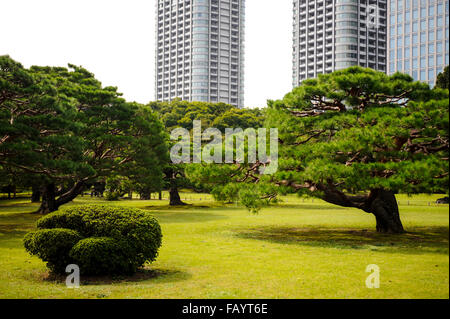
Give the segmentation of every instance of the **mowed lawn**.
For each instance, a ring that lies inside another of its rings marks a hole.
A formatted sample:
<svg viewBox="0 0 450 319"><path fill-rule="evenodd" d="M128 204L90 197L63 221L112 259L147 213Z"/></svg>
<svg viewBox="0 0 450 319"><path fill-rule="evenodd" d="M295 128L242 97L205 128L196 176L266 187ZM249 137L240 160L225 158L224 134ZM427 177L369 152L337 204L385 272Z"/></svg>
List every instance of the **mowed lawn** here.
<svg viewBox="0 0 450 319"><path fill-rule="evenodd" d="M132 277L98 278L81 278L82 284L79 289L67 289L63 278L50 277L44 263L36 257L29 256L23 248L22 239L26 232L35 229L35 222L40 217L29 213L38 207L27 200L0 200L0 298L233 298L449 298L449 206L430 204L441 196L399 196L401 215L407 234L395 236L376 234L374 217L356 210L334 206L317 200L286 197L282 204L262 210L260 214L254 215L235 205L222 206L213 202L208 195L183 194L182 198L194 205L186 208L169 208L166 201L119 201L111 204L137 207L147 211L158 219L163 229L163 244L157 261ZM380 266L381 284L380 289L367 289L365 282L367 277L366 268L370 263ZM71 205L106 202L85 197L76 199Z"/></svg>

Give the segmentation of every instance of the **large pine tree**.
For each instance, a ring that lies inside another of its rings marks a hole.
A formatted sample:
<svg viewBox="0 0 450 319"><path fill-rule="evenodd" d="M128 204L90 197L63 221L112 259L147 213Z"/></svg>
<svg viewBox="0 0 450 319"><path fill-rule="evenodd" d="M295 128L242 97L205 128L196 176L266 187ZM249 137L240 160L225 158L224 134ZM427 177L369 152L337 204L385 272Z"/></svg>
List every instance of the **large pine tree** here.
<svg viewBox="0 0 450 319"><path fill-rule="evenodd" d="M377 232L404 233L395 195L397 193L448 193L449 127L448 90L437 89L432 90L425 84L413 81L411 77L403 74L388 76L383 73L359 67L353 67L305 81L281 100L269 102L267 126L279 128L279 171L271 176L259 176L256 165L236 165L234 170L227 165L221 168L205 165L192 170L191 176L229 192L235 188L223 185L227 183L242 183L239 197L248 208L255 211L275 198L277 194L292 192L311 195L340 206L357 208L375 216ZM221 169L228 178L224 181L206 177L219 175Z"/></svg>

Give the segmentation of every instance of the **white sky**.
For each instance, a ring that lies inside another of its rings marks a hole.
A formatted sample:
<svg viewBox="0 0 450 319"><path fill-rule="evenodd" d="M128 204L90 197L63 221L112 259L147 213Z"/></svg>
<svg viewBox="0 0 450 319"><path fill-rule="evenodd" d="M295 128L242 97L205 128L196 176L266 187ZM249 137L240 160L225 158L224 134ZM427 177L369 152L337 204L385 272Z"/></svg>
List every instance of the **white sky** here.
<svg viewBox="0 0 450 319"><path fill-rule="evenodd" d="M106 86L117 86L127 100L146 103L154 99L155 0L0 0L0 55L7 54L25 66L38 65L65 66L69 63L81 65L91 71ZM291 90L291 68L292 0L246 0L246 60L245 103L247 107L262 107L266 105L266 99L279 99Z"/></svg>

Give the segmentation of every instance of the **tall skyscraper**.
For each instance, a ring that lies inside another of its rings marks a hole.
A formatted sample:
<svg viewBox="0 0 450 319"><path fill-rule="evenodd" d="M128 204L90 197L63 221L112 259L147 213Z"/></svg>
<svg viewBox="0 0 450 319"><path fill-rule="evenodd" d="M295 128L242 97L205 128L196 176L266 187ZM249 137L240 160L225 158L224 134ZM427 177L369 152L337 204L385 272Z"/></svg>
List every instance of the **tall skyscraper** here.
<svg viewBox="0 0 450 319"><path fill-rule="evenodd" d="M298 86L304 79L313 78L322 73L330 73L336 70L358 65L386 72L387 36L387 0L293 0L294 27L293 36L293 87Z"/></svg>
<svg viewBox="0 0 450 319"><path fill-rule="evenodd" d="M389 47L388 62L389 64L388 73L392 74L398 71L409 74L416 80L427 82L433 87L437 76L449 62L449 0L391 0L389 6Z"/></svg>
<svg viewBox="0 0 450 319"><path fill-rule="evenodd" d="M244 36L245 14L245 0L157 0L156 51L156 99L160 101L169 101L179 98L188 101L199 101L222 102L227 103L240 107L244 107Z"/></svg>

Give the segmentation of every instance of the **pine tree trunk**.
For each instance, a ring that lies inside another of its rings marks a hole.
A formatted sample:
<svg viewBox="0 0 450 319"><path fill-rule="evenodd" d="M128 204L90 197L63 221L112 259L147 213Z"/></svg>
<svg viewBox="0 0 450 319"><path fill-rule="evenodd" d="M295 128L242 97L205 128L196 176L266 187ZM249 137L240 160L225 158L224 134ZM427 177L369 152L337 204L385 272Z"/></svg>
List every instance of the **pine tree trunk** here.
<svg viewBox="0 0 450 319"><path fill-rule="evenodd" d="M151 200L151 192L149 191L142 191L140 194L140 199L143 200Z"/></svg>
<svg viewBox="0 0 450 319"><path fill-rule="evenodd" d="M158 197L161 202L162 199L162 191L159 191Z"/></svg>
<svg viewBox="0 0 450 319"><path fill-rule="evenodd" d="M328 184L317 184L317 189L323 193L320 198L327 202L344 207L351 207L360 209L367 213L370 213L374 215L376 219L376 231L382 233L389 233L400 234L405 232L400 218L398 206L394 192L381 189L372 189L368 195L361 195L353 196L345 194L330 183Z"/></svg>
<svg viewBox="0 0 450 319"><path fill-rule="evenodd" d="M372 191L373 200L370 206L370 212L375 215L376 221L376 228L377 232L384 233L391 233L400 234L405 232L400 218L398 206L394 193L390 191L379 190Z"/></svg>
<svg viewBox="0 0 450 319"><path fill-rule="evenodd" d="M170 206L182 206L186 205L183 201L182 203L177 187L173 186L174 187L171 187L169 191L170 197Z"/></svg>
<svg viewBox="0 0 450 319"><path fill-rule="evenodd" d="M84 190L84 182L78 182L73 185L73 187L65 193L60 195L57 193L55 184L48 184L41 188L42 201L39 209L34 213L39 214L48 214L58 210L60 206L72 201ZM58 194L60 196L57 198Z"/></svg>
<svg viewBox="0 0 450 319"><path fill-rule="evenodd" d="M42 200L41 204L39 208L36 212L38 214L48 214L57 210L58 210L59 207L56 200L56 188L54 184L49 184L47 185L46 185L41 188Z"/></svg>
<svg viewBox="0 0 450 319"><path fill-rule="evenodd" d="M34 203L40 202L41 196L41 191L40 193L39 187L33 186L32 189L31 202Z"/></svg>

